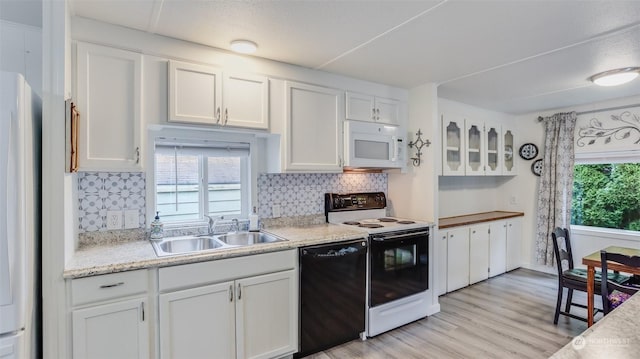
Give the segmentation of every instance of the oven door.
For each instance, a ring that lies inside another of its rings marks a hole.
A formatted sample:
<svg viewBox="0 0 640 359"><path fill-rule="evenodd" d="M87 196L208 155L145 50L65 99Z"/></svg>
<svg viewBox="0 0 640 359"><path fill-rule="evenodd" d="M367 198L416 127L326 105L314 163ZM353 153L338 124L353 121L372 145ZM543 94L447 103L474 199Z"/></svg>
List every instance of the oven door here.
<svg viewBox="0 0 640 359"><path fill-rule="evenodd" d="M428 251L429 231L427 227L423 229L370 235L370 308L398 299L428 290Z"/></svg>

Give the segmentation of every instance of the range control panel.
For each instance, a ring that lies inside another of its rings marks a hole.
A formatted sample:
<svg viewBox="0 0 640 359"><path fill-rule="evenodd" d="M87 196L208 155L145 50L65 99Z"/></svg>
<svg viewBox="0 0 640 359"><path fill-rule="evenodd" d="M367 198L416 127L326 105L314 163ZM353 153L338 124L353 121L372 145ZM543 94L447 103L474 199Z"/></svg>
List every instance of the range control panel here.
<svg viewBox="0 0 640 359"><path fill-rule="evenodd" d="M339 194L329 193L325 193L325 212L373 209L382 209L386 207L386 197L384 192L367 192L363 193Z"/></svg>

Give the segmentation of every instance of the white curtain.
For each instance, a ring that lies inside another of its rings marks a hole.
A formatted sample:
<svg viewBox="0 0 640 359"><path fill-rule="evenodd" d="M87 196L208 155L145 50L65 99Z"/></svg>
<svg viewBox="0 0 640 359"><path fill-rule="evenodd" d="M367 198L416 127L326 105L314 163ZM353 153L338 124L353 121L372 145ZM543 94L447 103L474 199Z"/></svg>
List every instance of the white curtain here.
<svg viewBox="0 0 640 359"><path fill-rule="evenodd" d="M545 139L543 163L543 167L539 183L537 213L536 255L538 264L553 266L554 262L553 242L550 235L555 227L569 228L571 216L571 206L574 170L574 133L577 116L575 112L569 113L559 113L543 119L545 130Z"/></svg>

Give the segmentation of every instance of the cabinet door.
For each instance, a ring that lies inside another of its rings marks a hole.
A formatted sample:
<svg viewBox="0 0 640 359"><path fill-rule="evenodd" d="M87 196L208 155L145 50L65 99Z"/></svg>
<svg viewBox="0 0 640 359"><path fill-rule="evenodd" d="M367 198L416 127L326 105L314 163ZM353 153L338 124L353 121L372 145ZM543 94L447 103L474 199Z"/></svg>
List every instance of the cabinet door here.
<svg viewBox="0 0 640 359"><path fill-rule="evenodd" d="M469 285L469 228L460 228L458 229L453 229L448 231L447 258L447 291L450 292Z"/></svg>
<svg viewBox="0 0 640 359"><path fill-rule="evenodd" d="M470 227L470 253L469 274L470 284L472 284L484 280L488 278L489 262L489 225L487 224Z"/></svg>
<svg viewBox="0 0 640 359"><path fill-rule="evenodd" d="M80 115L79 156L79 170L108 171L137 171L142 169L141 148L141 70L142 54L85 43L77 43L77 104Z"/></svg>
<svg viewBox="0 0 640 359"><path fill-rule="evenodd" d="M438 262L438 279L437 283L439 284L437 291L438 295L444 295L447 291L447 241L448 235L445 229L442 231L438 231L437 251L438 255L436 259Z"/></svg>
<svg viewBox="0 0 640 359"><path fill-rule="evenodd" d="M442 172L443 175L465 175L465 170L464 119L450 115L442 115L442 156L443 154L442 163L443 167Z"/></svg>
<svg viewBox="0 0 640 359"><path fill-rule="evenodd" d="M340 90L292 82L286 82L285 111L286 124L284 130L284 171L342 172L342 165L343 141L342 130L344 115L344 96Z"/></svg>
<svg viewBox="0 0 640 359"><path fill-rule="evenodd" d="M223 108L221 122L224 125L239 127L262 129L269 129L269 85L268 78L264 76L245 74L233 74L223 73Z"/></svg>
<svg viewBox="0 0 640 359"><path fill-rule="evenodd" d="M522 262L521 244L522 228L522 218L520 217L518 218L514 218L507 221L506 242L507 253L506 260L506 270L508 271L519 268Z"/></svg>
<svg viewBox="0 0 640 359"><path fill-rule="evenodd" d="M171 60L169 64L168 84L169 88L168 121L207 124L221 124L221 104L222 100L221 89L221 72L214 67L176 61Z"/></svg>
<svg viewBox="0 0 640 359"><path fill-rule="evenodd" d="M375 97L375 103L376 121L384 123L393 124L399 124L400 120L400 103L398 100L383 98Z"/></svg>
<svg viewBox="0 0 640 359"><path fill-rule="evenodd" d="M352 120L367 121L371 122L376 120L376 113L374 96L362 94L347 92L345 96L346 100L346 119Z"/></svg>
<svg viewBox="0 0 640 359"><path fill-rule="evenodd" d="M236 356L234 299L233 292L233 281L224 283L162 294L159 295L160 316L160 350L161 358L232 358Z"/></svg>
<svg viewBox="0 0 640 359"><path fill-rule="evenodd" d="M73 358L149 358L150 339L149 332L149 325L145 311L147 304L147 299L133 299L109 304L74 310L72 314L73 328Z"/></svg>
<svg viewBox="0 0 640 359"><path fill-rule="evenodd" d="M297 276L295 270L281 272L248 278L236 281L236 314L237 324L236 333L238 358L270 358L277 357L297 351L298 343L298 299Z"/></svg>
<svg viewBox="0 0 640 359"><path fill-rule="evenodd" d="M485 123L484 139L486 144L484 152L485 170L485 175L502 175L502 168L503 164L502 157L502 141L501 126Z"/></svg>
<svg viewBox="0 0 640 359"><path fill-rule="evenodd" d="M515 137L513 129L503 126L502 136L503 140L502 144L503 146L502 159L503 157L502 170L502 175L517 175L517 168L515 158Z"/></svg>
<svg viewBox="0 0 640 359"><path fill-rule="evenodd" d="M489 260L489 278L504 273L506 270L506 245L507 221L496 221L490 223L490 227Z"/></svg>
<svg viewBox="0 0 640 359"><path fill-rule="evenodd" d="M465 175L484 175L485 169L485 164L483 152L484 148L484 125L481 123L465 120L465 146L466 158Z"/></svg>

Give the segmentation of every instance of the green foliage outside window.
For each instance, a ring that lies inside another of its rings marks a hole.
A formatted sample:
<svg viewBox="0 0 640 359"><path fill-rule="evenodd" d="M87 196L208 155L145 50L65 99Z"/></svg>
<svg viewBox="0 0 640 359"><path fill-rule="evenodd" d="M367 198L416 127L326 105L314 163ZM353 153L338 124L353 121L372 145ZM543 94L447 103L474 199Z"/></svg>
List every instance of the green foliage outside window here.
<svg viewBox="0 0 640 359"><path fill-rule="evenodd" d="M572 224L599 227L640 231L640 163L623 163L619 164L576 164L575 168L572 207Z"/></svg>

